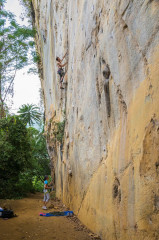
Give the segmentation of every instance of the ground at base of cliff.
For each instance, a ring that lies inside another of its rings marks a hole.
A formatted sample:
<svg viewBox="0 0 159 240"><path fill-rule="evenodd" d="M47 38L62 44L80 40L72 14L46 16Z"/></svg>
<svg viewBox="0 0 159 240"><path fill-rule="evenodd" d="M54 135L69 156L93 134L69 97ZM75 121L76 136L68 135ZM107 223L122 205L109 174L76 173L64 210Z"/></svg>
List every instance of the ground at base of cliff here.
<svg viewBox="0 0 159 240"><path fill-rule="evenodd" d="M75 216L71 217L43 217L39 216L40 211L41 212L58 211L62 211L67 210L60 201L56 200L52 201L51 204L52 208L46 211L42 209L43 201L42 203L43 194L39 193L36 194L32 194L28 197L23 199L17 200L0 200L0 206L11 208L13 209L15 213L19 216L17 217L6 220L0 218L0 227L1 225L0 238L2 240L29 240L27 239L34 240L85 240L100 239L83 226L80 222Z"/></svg>

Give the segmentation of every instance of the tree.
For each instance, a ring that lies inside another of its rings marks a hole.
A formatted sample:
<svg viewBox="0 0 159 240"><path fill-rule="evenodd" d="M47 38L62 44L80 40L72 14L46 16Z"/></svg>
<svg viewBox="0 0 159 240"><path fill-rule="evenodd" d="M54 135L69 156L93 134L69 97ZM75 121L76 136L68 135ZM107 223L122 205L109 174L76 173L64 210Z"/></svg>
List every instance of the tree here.
<svg viewBox="0 0 159 240"><path fill-rule="evenodd" d="M1 181L0 188L0 198L7 197L9 198L16 195L16 194L20 194L20 192L17 184L19 180L20 176L21 173L26 172L26 169L28 169L32 168L31 160L32 154L32 149L27 129L25 124L16 116L12 117L9 117L1 119L0 120L0 183Z"/></svg>
<svg viewBox="0 0 159 240"><path fill-rule="evenodd" d="M40 111L38 107L36 105L32 104L24 104L19 110L18 112L21 119L23 119L23 120L27 125L28 123L30 127L32 125L36 122L37 123L39 123L41 119L41 113L38 111Z"/></svg>
<svg viewBox="0 0 159 240"><path fill-rule="evenodd" d="M24 8L24 11L23 16L28 19L28 22L32 24L34 24L35 20L35 14L33 6L32 0L19 0L21 4Z"/></svg>
<svg viewBox="0 0 159 240"><path fill-rule="evenodd" d="M4 11L4 0L0 0L0 57L0 118L5 117L5 102L8 97L13 95L13 85L17 70L22 69L23 67L38 61L38 55L36 54L35 47L34 37L36 33L35 29L31 27L20 26L16 21L15 16L10 12Z"/></svg>
<svg viewBox="0 0 159 240"><path fill-rule="evenodd" d="M39 190L43 188L43 178L45 174L50 175L49 158L46 146L46 141L44 137L43 133L32 127L27 128L25 123L17 116L9 116L0 120L0 183L0 198L8 198L19 197L24 196L25 193L36 190Z"/></svg>

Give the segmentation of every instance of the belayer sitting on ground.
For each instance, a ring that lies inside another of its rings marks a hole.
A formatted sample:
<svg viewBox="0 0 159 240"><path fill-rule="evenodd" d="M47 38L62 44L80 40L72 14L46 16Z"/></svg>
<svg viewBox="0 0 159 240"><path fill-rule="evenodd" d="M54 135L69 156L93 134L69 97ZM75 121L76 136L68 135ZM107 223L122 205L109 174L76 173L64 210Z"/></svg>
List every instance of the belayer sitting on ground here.
<svg viewBox="0 0 159 240"><path fill-rule="evenodd" d="M58 72L57 72L60 76L60 89L65 89L62 87L62 83L65 75L65 72L63 68L64 67L66 66L67 62L64 64L62 64L62 62L66 56L67 52L66 53L62 59L61 59L58 57L56 57L57 64L58 68Z"/></svg>

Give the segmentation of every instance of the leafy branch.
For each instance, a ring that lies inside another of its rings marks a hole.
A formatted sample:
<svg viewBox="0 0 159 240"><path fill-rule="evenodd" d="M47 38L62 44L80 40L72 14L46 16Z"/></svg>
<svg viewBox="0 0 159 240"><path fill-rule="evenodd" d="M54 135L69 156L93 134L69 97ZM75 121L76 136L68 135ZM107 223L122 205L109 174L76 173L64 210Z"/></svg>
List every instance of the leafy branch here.
<svg viewBox="0 0 159 240"><path fill-rule="evenodd" d="M22 68L32 64L38 63L39 59L39 55L36 53L35 46L34 38L36 34L36 30L32 26L28 27L19 25L16 21L14 14L10 12L5 10L4 7L5 0L0 0L0 118L4 117L4 103L7 99L13 95L13 85L17 70L23 69ZM35 68L34 71L35 74ZM31 0L30 3L31 5Z"/></svg>

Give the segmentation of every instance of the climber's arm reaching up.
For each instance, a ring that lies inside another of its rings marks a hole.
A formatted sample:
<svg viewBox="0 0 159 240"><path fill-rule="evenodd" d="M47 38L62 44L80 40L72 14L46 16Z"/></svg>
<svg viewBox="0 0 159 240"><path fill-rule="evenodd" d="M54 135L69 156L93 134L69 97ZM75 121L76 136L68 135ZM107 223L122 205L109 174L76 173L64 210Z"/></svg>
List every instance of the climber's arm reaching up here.
<svg viewBox="0 0 159 240"><path fill-rule="evenodd" d="M61 61L62 62L66 56L67 54L67 52L66 52Z"/></svg>

